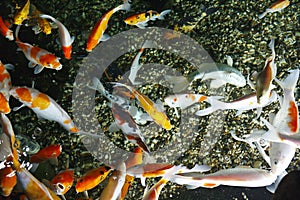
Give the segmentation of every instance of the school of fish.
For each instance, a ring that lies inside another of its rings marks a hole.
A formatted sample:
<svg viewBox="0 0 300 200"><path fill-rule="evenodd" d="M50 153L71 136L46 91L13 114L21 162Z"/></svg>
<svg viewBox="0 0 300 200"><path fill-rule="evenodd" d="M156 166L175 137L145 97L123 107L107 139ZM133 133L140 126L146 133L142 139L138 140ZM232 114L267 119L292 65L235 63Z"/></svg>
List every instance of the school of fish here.
<svg viewBox="0 0 300 200"><path fill-rule="evenodd" d="M126 82L118 82L102 83L98 77L94 77L89 88L97 91L109 101L112 113L115 121L109 127L109 132L115 132L121 130L127 140L136 146L132 156L111 166L102 165L88 171L79 177L74 170L67 166L50 180L39 180L34 176L34 172L40 163L47 162L57 166L59 157L64 150L62 144L52 144L36 151L31 155L25 154L18 136L14 134L13 126L7 116L10 112L16 112L23 107L28 107L40 118L56 122L64 129L70 133L82 135L90 135L79 129L70 116L57 102L48 95L32 87L15 85L11 80L9 71L14 69L13 65L0 62L0 120L2 128L0 136L0 193L3 198L12 198L36 200L47 199L66 199L65 195L73 186L77 193L83 193L72 199L90 199L88 191L106 181L106 186L99 197L94 199L109 200L124 199L134 179L141 179L141 185L145 187L144 200L157 200L165 185L169 182L185 186L189 189L194 189L199 187L212 188L222 185L242 187L266 187L270 192L274 192L281 179L287 174L286 170L294 157L296 149L300 147L299 118L298 106L294 96L295 89L299 78L299 66L294 66L282 81L276 78L277 71L276 62L276 37L269 42L271 54L265 61L265 66L261 66L261 71L252 75L253 82L234 67L231 57L227 55L227 63L203 63L198 70L186 76L165 76L165 80L169 82L172 86L174 94L167 96L163 102L153 100L134 87L140 83L136 80L141 66L140 59L145 49L150 48L151 41L146 41L131 63L130 73ZM145 139L139 127L151 121L166 131L173 129L172 121L165 111L164 104L174 110L175 116L179 118L182 110L186 109L194 104L201 104L205 101L209 106L194 113L198 117L206 116L218 110L236 110L236 115L251 110L256 110L258 119L266 126L268 130L253 130L248 136L238 137L239 133L229 131L233 138L239 141L246 142L252 148L257 148L263 158L270 165L269 169L253 168L249 166L243 166L221 170L209 174L211 167L207 165L196 165L190 169L183 165L175 165L171 163L158 163L148 160L151 155L150 141ZM15 43L18 48L28 60L28 67L34 68L33 74L39 74L42 70L53 69L58 70L62 69L61 59L70 60L77 53L72 51L72 47L75 37L70 35L67 27L60 21L53 16L44 13L36 8L30 1L26 0L22 6L17 9L12 18L0 17L0 33L8 40ZM211 88L220 88L228 84L241 88L248 84L254 91L229 102L222 101L220 96L209 96L205 94L181 93L199 78L203 82L209 82ZM26 21L31 22L25 25L30 26L37 33L52 34L52 28L58 27L59 41L64 58L59 57L38 45L25 42L22 38L22 31ZM101 42L107 41L110 37L105 33L113 13L131 10L132 2L126 1L105 13L92 28L86 42L86 51L91 52ZM171 17L172 10L164 10L160 12L150 10L127 17L124 22L129 25L145 29L150 21L163 20L167 17ZM273 4L263 13L258 16L260 20L269 13L280 11L291 3L287 0L279 0ZM269 120L260 117L264 107L279 100L280 107L276 113L269 113ZM159 181L150 188L146 184L145 179L161 177ZM10 95L23 105L15 108L10 107ZM111 85L116 93L111 93L104 86ZM281 88L283 92L283 97L277 93ZM24 161L24 155L28 157L28 162ZM262 147L262 140L268 148Z"/></svg>

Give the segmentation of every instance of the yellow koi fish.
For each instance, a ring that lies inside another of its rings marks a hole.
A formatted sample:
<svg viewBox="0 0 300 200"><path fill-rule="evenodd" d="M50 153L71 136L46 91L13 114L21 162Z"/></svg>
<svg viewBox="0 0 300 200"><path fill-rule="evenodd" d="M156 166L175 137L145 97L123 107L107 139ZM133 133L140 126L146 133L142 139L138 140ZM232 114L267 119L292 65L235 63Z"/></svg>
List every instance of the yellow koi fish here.
<svg viewBox="0 0 300 200"><path fill-rule="evenodd" d="M23 8L20 9L16 14L14 18L14 24L19 25L21 25L22 24L24 20L28 19L29 12L30 8L30 0L27 0L27 1Z"/></svg>

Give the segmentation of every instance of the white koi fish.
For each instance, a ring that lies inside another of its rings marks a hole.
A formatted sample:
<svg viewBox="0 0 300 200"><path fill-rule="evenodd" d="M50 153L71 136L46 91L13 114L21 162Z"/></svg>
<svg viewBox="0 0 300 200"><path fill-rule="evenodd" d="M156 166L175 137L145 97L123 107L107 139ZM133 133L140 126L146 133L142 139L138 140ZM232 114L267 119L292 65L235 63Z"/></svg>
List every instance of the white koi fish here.
<svg viewBox="0 0 300 200"><path fill-rule="evenodd" d="M171 181L178 184L182 185L186 185L188 189L194 189L199 187L212 188L216 187L220 185L234 186L243 187L260 187L267 186L271 184L275 181L277 176L271 172L267 170L248 167L238 167L230 169L223 169L211 174L187 173L175 175L172 177Z"/></svg>
<svg viewBox="0 0 300 200"><path fill-rule="evenodd" d="M53 17L49 15L44 14L40 14L42 15L38 15L42 18L49 19L51 20L57 25L60 37L60 43L66 59L71 59L72 48L72 44L74 41L74 37L75 36L71 37L69 32L65 26L59 21Z"/></svg>
<svg viewBox="0 0 300 200"><path fill-rule="evenodd" d="M191 94L176 94L167 96L164 100L165 103L170 107L175 109L175 114L176 114L178 118L179 116L177 108L178 107L183 110L192 105L196 103L199 103L205 101L210 103L212 98L219 99L223 97L214 96L216 97L210 97L205 95L199 94L195 94L189 93Z"/></svg>
<svg viewBox="0 0 300 200"><path fill-rule="evenodd" d="M288 0L278 0L278 1L274 3L267 9L266 10L266 11L259 15L259 19L262 19L266 14L275 12L280 11L285 8L290 4L290 1Z"/></svg>
<svg viewBox="0 0 300 200"><path fill-rule="evenodd" d="M277 98L277 92L273 91L269 93L269 98L267 102L263 102L266 104L260 105L257 102L257 100L256 93L251 93L253 94L246 95L240 98L230 102L222 102L216 99L212 98L210 102L211 106L205 109L197 111L196 115L200 116L204 116L208 115L217 110L224 110L233 109L237 110L236 116L240 114L244 111L258 108L260 106L264 107L275 101ZM258 115L259 117L260 113L259 111Z"/></svg>
<svg viewBox="0 0 300 200"><path fill-rule="evenodd" d="M62 67L61 63L59 61L60 58L57 57L53 54L45 50L35 46L29 45L31 44L21 42L18 37L18 34L20 27L19 25L16 29L16 42L20 50L22 50L27 59L29 60L28 67L31 68L35 67L34 74L38 74L39 73L45 68L60 70Z"/></svg>
<svg viewBox="0 0 300 200"><path fill-rule="evenodd" d="M156 19L163 20L165 16L166 15L172 11L170 10L165 10L160 13L159 13L155 11L151 10L143 13L139 13L131 16L124 20L124 21L126 24L134 26L134 25L138 27L138 28L145 29L148 24L146 23L150 21L150 20L155 21Z"/></svg>
<svg viewBox="0 0 300 200"><path fill-rule="evenodd" d="M122 188L125 182L126 174L126 166L124 162L123 161L111 175L106 186L103 190L98 200L115 200L120 196Z"/></svg>
<svg viewBox="0 0 300 200"><path fill-rule="evenodd" d="M55 121L62 125L64 128L70 132L74 133L79 132L78 128L75 125L71 118L64 109L55 102L52 98L45 94L40 92L37 90L33 88L23 87L12 87L11 91L10 89L10 94L18 100L24 104L20 107L26 106L32 109L37 115L37 116L48 120Z"/></svg>
<svg viewBox="0 0 300 200"><path fill-rule="evenodd" d="M227 64L226 64L218 63L204 63L199 66L195 72L193 72L186 77L182 76L172 76L166 75L165 78L168 82L174 85L173 88L173 92L176 93L180 92L184 90L191 84L196 80L201 79L201 81L210 80L210 88L218 88L226 84L226 83L237 86L238 87L244 87L246 84L246 80L239 70L229 65L227 65L232 64L229 57L227 59Z"/></svg>

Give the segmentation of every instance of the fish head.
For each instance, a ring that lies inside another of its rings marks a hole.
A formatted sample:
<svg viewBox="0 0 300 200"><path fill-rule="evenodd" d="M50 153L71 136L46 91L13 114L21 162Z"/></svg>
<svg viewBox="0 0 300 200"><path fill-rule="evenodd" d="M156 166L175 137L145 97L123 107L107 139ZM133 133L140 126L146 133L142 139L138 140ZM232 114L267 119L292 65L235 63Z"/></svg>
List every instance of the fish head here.
<svg viewBox="0 0 300 200"><path fill-rule="evenodd" d="M271 170L274 174L279 175L283 172L289 165L294 156L295 152L295 147L292 146L287 144L272 142L270 146L270 154Z"/></svg>
<svg viewBox="0 0 300 200"><path fill-rule="evenodd" d="M130 16L132 17L128 17L128 18L124 20L125 23L129 25L135 25L136 23L135 16Z"/></svg>
<svg viewBox="0 0 300 200"><path fill-rule="evenodd" d="M164 101L168 106L172 108L176 107L180 107L178 103L178 99L175 95L171 95L167 97L164 99Z"/></svg>
<svg viewBox="0 0 300 200"><path fill-rule="evenodd" d="M71 187L72 187L74 180L74 171L73 169L70 169L63 171L58 174L51 180L51 181L52 186L53 184L54 192L59 195L63 195L68 192Z"/></svg>
<svg viewBox="0 0 300 200"><path fill-rule="evenodd" d="M47 54L45 55L44 55L40 57L40 61L42 65L43 66L47 68L56 69L56 70L60 70L62 67L61 63L59 61L59 57L58 59L55 55L51 54Z"/></svg>

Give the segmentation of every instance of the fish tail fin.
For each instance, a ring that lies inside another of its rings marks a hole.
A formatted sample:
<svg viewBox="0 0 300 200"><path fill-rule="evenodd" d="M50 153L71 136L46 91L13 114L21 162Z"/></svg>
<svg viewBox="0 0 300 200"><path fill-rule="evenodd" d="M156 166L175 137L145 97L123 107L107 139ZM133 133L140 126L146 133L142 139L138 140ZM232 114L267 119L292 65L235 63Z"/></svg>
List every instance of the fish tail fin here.
<svg viewBox="0 0 300 200"><path fill-rule="evenodd" d="M260 19L261 19L269 12L266 11L264 12L257 17Z"/></svg>
<svg viewBox="0 0 300 200"><path fill-rule="evenodd" d="M211 104L211 106L205 109L197 111L195 114L199 116L205 116L210 114L215 111L220 109L221 110L226 109L226 107L225 103L218 100L214 98L209 98L209 100L207 102Z"/></svg>
<svg viewBox="0 0 300 200"><path fill-rule="evenodd" d="M18 36L20 28L21 25L18 25L15 31L15 37L17 42L20 41Z"/></svg>
<svg viewBox="0 0 300 200"><path fill-rule="evenodd" d="M288 90L293 92L297 84L297 83L299 76L299 69L294 69L296 70L289 70L289 74L290 73L283 81L281 81L276 78L275 79L275 80L280 87L285 91Z"/></svg>
<svg viewBox="0 0 300 200"><path fill-rule="evenodd" d="M176 93L180 92L184 90L188 87L190 83L186 77L182 76L175 76L165 75L165 79L170 83L173 85L173 92Z"/></svg>
<svg viewBox="0 0 300 200"><path fill-rule="evenodd" d="M131 2L130 0L126 0L125 2L124 0L124 4L120 5L118 10L122 10L129 11L131 7L130 1Z"/></svg>
<svg viewBox="0 0 300 200"><path fill-rule="evenodd" d="M40 14L39 17L41 18L50 19L51 21L56 22L56 19L53 17L49 15L45 14Z"/></svg>
<svg viewBox="0 0 300 200"><path fill-rule="evenodd" d="M93 85L94 86L91 86L92 89L96 89L98 91L103 94L105 90L104 86L103 85L98 78L94 77L92 81Z"/></svg>
<svg viewBox="0 0 300 200"><path fill-rule="evenodd" d="M166 15L172 11L169 9L167 10L165 10L160 13L158 19L163 20L165 15Z"/></svg>
<svg viewBox="0 0 300 200"><path fill-rule="evenodd" d="M270 45L268 45L272 52L272 58L274 61L275 57L275 54L276 56L275 51L275 40L276 39L272 38L269 44Z"/></svg>

